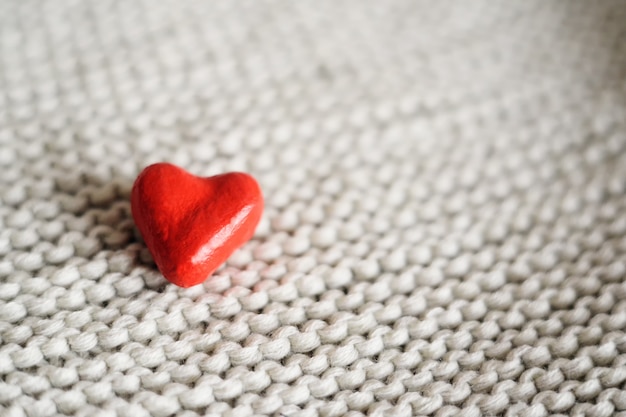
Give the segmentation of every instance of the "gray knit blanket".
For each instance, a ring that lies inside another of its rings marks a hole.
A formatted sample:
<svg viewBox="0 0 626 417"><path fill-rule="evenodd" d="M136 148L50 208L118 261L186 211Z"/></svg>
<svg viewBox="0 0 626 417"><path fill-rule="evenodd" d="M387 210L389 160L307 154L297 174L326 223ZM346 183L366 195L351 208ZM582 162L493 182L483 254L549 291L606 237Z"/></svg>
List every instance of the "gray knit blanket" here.
<svg viewBox="0 0 626 417"><path fill-rule="evenodd" d="M0 0L0 417L104 416L153 417L242 416L322 417L347 416L626 416L626 2L622 0L413 1L149 0ZM166 160L201 176L243 170L257 177L266 199L266 209L254 238L203 284L182 290L161 276L131 219L129 195L135 177L146 165Z"/></svg>

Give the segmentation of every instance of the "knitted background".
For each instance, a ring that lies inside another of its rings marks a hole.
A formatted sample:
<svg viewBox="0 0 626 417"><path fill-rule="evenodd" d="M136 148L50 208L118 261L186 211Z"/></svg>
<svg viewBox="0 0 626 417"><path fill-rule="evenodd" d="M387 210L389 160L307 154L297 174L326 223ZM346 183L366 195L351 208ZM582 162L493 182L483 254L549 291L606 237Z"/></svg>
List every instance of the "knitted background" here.
<svg viewBox="0 0 626 417"><path fill-rule="evenodd" d="M0 14L0 415L5 416L273 416L548 415L626 416L626 1L312 1L2 1ZM147 164L168 160L202 176L242 169L258 177L268 204L255 238L204 284L184 290L167 283L155 267L130 217L129 192L136 174Z"/></svg>

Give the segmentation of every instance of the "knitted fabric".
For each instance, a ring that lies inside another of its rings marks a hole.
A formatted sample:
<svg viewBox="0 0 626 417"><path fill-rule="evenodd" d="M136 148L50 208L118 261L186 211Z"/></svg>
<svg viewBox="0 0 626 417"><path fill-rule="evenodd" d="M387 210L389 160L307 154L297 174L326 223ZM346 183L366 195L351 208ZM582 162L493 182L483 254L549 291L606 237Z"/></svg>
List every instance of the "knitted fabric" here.
<svg viewBox="0 0 626 417"><path fill-rule="evenodd" d="M227 1L1 0L0 9L0 416L252 416L469 416L626 415L626 1L484 1ZM131 219L128 192L141 168L158 161L172 162L199 176L244 170L259 179L267 205L256 235L204 284L183 290L167 282L157 270Z"/></svg>

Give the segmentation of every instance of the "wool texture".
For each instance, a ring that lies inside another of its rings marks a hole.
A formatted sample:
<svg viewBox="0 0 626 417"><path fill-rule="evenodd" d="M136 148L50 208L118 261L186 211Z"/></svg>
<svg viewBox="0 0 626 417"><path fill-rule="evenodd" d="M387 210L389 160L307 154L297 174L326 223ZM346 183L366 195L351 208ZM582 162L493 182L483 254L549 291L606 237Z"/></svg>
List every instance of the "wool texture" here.
<svg viewBox="0 0 626 417"><path fill-rule="evenodd" d="M417 1L139 0L0 0L0 417L90 416L283 416L287 417L378 416L626 416L626 2L619 0ZM132 220L129 200L133 182L144 166L167 161L203 177L231 171L249 172L260 182L266 208L254 236L203 284L184 289L168 283L158 271Z"/></svg>

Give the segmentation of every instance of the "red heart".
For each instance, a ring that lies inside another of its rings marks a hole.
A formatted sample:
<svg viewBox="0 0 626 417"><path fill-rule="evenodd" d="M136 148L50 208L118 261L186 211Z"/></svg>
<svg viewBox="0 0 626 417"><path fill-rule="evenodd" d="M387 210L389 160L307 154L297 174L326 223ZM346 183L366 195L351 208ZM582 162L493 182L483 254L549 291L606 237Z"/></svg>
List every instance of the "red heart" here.
<svg viewBox="0 0 626 417"><path fill-rule="evenodd" d="M135 180L131 195L131 207L134 220L161 273L171 282L182 287L189 287L203 282L238 248L251 238L262 214L263 199L259 185L249 174L235 172L204 178L195 176L172 164L159 163L146 167Z"/></svg>

